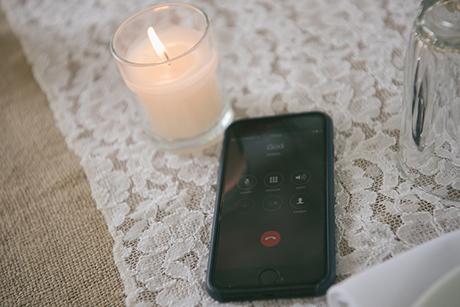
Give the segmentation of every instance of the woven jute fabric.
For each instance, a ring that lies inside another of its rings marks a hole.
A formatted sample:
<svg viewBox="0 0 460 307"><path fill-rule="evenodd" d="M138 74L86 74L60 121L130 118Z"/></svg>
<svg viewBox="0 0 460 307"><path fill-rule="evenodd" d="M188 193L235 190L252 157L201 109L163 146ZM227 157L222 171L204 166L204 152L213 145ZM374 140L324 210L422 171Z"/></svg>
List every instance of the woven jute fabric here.
<svg viewBox="0 0 460 307"><path fill-rule="evenodd" d="M7 25L4 15L0 13L0 287L0 306L26 306L57 305L92 306L97 305L112 306L123 305L123 290L112 256L112 241L102 217L95 207L86 178L75 156L67 148L63 138L55 126L46 98L35 81L17 40Z"/></svg>

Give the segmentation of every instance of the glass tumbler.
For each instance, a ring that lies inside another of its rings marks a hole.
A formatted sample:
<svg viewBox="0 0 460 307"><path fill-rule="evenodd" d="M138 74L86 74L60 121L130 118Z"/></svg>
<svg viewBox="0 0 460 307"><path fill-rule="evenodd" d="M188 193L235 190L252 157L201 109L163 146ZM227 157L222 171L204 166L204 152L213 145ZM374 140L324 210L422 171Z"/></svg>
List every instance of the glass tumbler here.
<svg viewBox="0 0 460 307"><path fill-rule="evenodd" d="M411 34L405 60L403 106L402 121L399 144L399 164L404 176L414 182L416 186L445 199L460 201L460 0L448 0L442 1L424 0L415 22Z"/></svg>

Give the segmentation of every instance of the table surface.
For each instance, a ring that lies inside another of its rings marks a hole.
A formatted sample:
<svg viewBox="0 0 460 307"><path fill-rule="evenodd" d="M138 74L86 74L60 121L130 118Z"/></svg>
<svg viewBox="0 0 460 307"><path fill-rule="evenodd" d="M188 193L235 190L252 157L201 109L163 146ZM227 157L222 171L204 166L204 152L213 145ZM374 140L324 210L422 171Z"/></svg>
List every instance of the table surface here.
<svg viewBox="0 0 460 307"><path fill-rule="evenodd" d="M215 35L219 43L224 95L240 116L248 117L314 110L324 111L333 118L335 126L337 257L338 277L342 279L423 242L460 227L460 208L458 204L441 200L414 188L411 183L400 177L396 163L401 103L403 55L418 1L377 1L373 0L321 1L204 1L193 1L211 16ZM131 13L151 3L147 1L119 2L84 0L73 3L45 0L40 2L3 0L2 5L13 29L19 37L37 80L47 95L58 127L65 137L68 146L77 154L88 178L97 208L103 213L114 242L114 258L124 285L127 305L211 305L215 303L206 293L204 283L210 228L213 215L219 144L195 155L180 155L157 150L143 133L135 106L136 99L123 84L108 50L108 43L117 25ZM257 302L253 304L287 305L309 303L320 306L325 305L324 298Z"/></svg>
<svg viewBox="0 0 460 307"><path fill-rule="evenodd" d="M2 61L0 68L0 253L0 301L2 306L54 306L58 305L89 306L123 306L124 300L123 287L112 256L112 240L101 213L97 210L91 197L90 186L76 156L67 147L63 137L57 128L46 97L34 79L19 42L9 28L3 13L0 8L0 57Z"/></svg>

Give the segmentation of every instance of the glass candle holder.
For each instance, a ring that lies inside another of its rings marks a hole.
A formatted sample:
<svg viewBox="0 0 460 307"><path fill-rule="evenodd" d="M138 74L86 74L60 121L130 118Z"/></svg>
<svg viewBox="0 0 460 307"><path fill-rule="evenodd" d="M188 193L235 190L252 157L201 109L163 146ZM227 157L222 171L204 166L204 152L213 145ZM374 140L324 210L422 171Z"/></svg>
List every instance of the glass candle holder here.
<svg viewBox="0 0 460 307"><path fill-rule="evenodd" d="M117 29L111 42L111 51L116 61L120 72L127 86L137 97L140 103L140 113L147 132L159 147L165 149L177 149L201 146L218 137L233 119L233 113L229 104L223 100L219 89L218 72L218 53L212 37L210 21L206 13L191 4L173 3L166 3L148 7L125 20Z"/></svg>

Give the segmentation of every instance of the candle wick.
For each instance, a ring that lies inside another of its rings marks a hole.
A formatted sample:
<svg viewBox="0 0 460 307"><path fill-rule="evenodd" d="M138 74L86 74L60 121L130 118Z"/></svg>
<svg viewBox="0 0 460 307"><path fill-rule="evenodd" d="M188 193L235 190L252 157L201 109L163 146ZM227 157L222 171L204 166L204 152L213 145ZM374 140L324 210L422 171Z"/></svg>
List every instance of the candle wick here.
<svg viewBox="0 0 460 307"><path fill-rule="evenodd" d="M163 53L169 66L171 66L170 59L166 51L163 52L165 53Z"/></svg>

